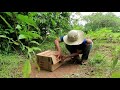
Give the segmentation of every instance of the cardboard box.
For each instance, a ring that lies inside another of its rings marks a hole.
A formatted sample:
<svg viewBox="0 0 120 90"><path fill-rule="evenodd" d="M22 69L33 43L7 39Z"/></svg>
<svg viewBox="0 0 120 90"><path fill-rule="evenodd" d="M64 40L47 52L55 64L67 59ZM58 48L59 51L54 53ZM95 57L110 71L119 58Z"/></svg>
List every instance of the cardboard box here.
<svg viewBox="0 0 120 90"><path fill-rule="evenodd" d="M64 63L60 61L62 60L56 59L55 53L57 53L57 51L54 51L48 50L37 54L37 62L41 70L42 69L50 71L53 71L59 67Z"/></svg>

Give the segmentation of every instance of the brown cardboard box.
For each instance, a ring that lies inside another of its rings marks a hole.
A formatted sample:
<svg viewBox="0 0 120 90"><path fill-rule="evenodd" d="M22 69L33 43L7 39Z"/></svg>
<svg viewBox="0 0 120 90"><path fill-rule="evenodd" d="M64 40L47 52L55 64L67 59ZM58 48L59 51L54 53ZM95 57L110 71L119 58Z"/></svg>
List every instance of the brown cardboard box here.
<svg viewBox="0 0 120 90"><path fill-rule="evenodd" d="M54 51L48 50L37 54L37 62L41 70L42 69L50 71L53 71L59 67L64 63L60 61L62 60L57 59L59 60L56 59L55 53L58 51Z"/></svg>

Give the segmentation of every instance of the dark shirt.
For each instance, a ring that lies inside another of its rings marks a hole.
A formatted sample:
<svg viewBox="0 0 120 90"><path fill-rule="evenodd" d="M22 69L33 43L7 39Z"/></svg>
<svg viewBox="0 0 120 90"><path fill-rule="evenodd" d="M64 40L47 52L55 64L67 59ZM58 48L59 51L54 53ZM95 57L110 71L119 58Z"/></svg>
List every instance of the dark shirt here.
<svg viewBox="0 0 120 90"><path fill-rule="evenodd" d="M66 44L67 49L69 49L69 51L84 50L85 49L87 41L86 40L85 38L84 40L81 44L77 45L68 45ZM61 42L64 42L63 37L65 36L61 36L60 39Z"/></svg>

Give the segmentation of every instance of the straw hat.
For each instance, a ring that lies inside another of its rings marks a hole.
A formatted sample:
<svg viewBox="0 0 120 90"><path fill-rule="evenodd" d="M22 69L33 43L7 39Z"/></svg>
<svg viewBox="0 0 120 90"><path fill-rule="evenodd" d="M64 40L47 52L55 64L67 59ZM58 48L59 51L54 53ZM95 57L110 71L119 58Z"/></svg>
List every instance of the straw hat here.
<svg viewBox="0 0 120 90"><path fill-rule="evenodd" d="M69 45L78 45L82 43L84 39L84 32L80 30L72 30L68 32L68 34L63 37L64 42Z"/></svg>

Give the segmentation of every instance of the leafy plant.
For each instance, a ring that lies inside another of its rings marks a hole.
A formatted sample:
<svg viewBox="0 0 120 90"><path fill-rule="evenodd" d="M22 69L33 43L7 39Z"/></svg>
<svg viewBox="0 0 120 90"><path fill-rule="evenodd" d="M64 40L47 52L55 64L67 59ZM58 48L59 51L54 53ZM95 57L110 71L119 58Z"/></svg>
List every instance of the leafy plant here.
<svg viewBox="0 0 120 90"><path fill-rule="evenodd" d="M23 72L22 70L23 74L23 78L29 78L30 76L31 71L31 67L30 60L26 60L23 67Z"/></svg>
<svg viewBox="0 0 120 90"><path fill-rule="evenodd" d="M23 23L25 23L32 26L37 29L39 29L37 25L33 19L34 18L28 17L30 16L18 14L16 18L22 22Z"/></svg>
<svg viewBox="0 0 120 90"><path fill-rule="evenodd" d="M9 51L7 50L12 51L12 48L13 49L17 51L20 49L23 52L30 51L29 49L28 51L28 46L29 48L34 47L39 47L39 45L43 44L46 39L46 36L49 31L49 38L47 35L47 40L51 40L55 39L56 35L62 35L63 31L68 30L69 30L70 27L69 22L69 16L70 14L66 12L2 12L0 15L0 20L3 22L0 25L1 30L0 32L1 38L4 38L4 41L0 39L0 43L2 43L1 47L2 51L6 50L4 51L8 52ZM7 49L5 48L6 46L7 48ZM45 39L44 37L45 35ZM28 54L27 52L26 54ZM27 48L26 47L27 45Z"/></svg>
<svg viewBox="0 0 120 90"><path fill-rule="evenodd" d="M111 78L120 78L120 71L114 71L116 72L112 72Z"/></svg>
<svg viewBox="0 0 120 90"><path fill-rule="evenodd" d="M113 56L112 61L113 59L112 68L113 70L117 64L119 59L120 59L120 47L115 47L114 51L112 52Z"/></svg>
<svg viewBox="0 0 120 90"><path fill-rule="evenodd" d="M97 12L99 13L94 13L90 15L86 15L82 17L82 21L83 20L87 22L85 25L85 29L84 29L87 33L89 30L96 31L97 29L104 28L109 28L114 32L118 32L120 24L120 18L113 14L114 13L109 12L105 14L101 13L103 12Z"/></svg>
<svg viewBox="0 0 120 90"><path fill-rule="evenodd" d="M11 26L5 19L2 15L0 15L1 19L7 24L9 28L13 28Z"/></svg>
<svg viewBox="0 0 120 90"><path fill-rule="evenodd" d="M100 64L105 64L105 56L102 54L98 52L97 52L93 58L89 61L90 65L95 66L96 65L100 65L98 64L102 65Z"/></svg>
<svg viewBox="0 0 120 90"><path fill-rule="evenodd" d="M6 55L2 54L0 54L0 78L18 78L22 77L22 73L19 71L18 71L19 69L19 65L23 63L24 62L24 58L15 53L13 54L14 53L10 53Z"/></svg>
<svg viewBox="0 0 120 90"><path fill-rule="evenodd" d="M113 55L113 59L112 57L113 62L111 66L109 77L115 78L119 78L120 76L120 72L115 70L115 68L117 65L119 58L120 60L120 54L119 56L120 52L120 47L114 47L114 49L112 53Z"/></svg>
<svg viewBox="0 0 120 90"><path fill-rule="evenodd" d="M87 32L86 37L92 39L94 43L95 42L98 43L103 43L108 42L106 43L113 42L113 38L114 38L113 34L115 33L111 32L113 31L108 28L100 28L102 29L98 29L97 31L90 31L92 30L88 31L88 34Z"/></svg>

